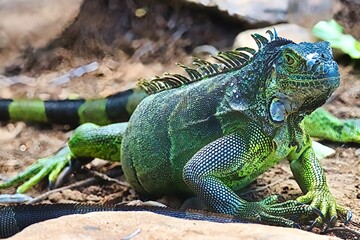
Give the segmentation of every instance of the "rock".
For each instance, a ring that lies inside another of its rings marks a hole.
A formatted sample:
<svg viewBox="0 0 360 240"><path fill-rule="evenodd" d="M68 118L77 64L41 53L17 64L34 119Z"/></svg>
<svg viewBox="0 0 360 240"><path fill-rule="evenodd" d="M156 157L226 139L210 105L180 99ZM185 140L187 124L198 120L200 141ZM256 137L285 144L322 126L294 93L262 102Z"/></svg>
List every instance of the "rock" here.
<svg viewBox="0 0 360 240"><path fill-rule="evenodd" d="M200 239L245 239L258 240L262 239L273 240L283 240L287 239L298 240L335 240L340 238L327 236L323 236L297 229L285 228L254 224L237 224L233 223L227 224L200 221L196 221L173 218L148 212L99 212L80 215L74 215L66 216L32 225L16 235L7 239L12 240L73 239L85 240L94 239Z"/></svg>
<svg viewBox="0 0 360 240"><path fill-rule="evenodd" d="M337 6L336 10L335 11L334 17L345 29L345 33L351 34L354 37L358 40L360 40L360 1L358 0L340 0L336 6Z"/></svg>
<svg viewBox="0 0 360 240"><path fill-rule="evenodd" d="M67 200L72 200L77 202L84 201L84 199L83 195L80 191L76 190L66 189L62 191L63 198Z"/></svg>
<svg viewBox="0 0 360 240"><path fill-rule="evenodd" d="M311 31L307 29L294 24L277 24L279 25L270 26L265 28L257 29L253 29L241 32L235 39L233 46L233 48L242 47L251 47L257 50L257 46L250 34L257 33L263 35L267 37L266 31L275 28L279 36L290 39L297 43L306 41L307 42L314 42L316 39L312 36Z"/></svg>
<svg viewBox="0 0 360 240"><path fill-rule="evenodd" d="M50 40L56 38L63 30L69 24L74 20L79 11L82 0L36 0L32 1L16 0L5 0L0 2L0 47L5 57L0 59L0 66L7 62L18 50L23 50L27 47L32 47L37 48L45 46Z"/></svg>
<svg viewBox="0 0 360 240"><path fill-rule="evenodd" d="M321 160L327 157L331 156L335 154L335 150L320 143L314 140L313 139L312 144L317 159Z"/></svg>
<svg viewBox="0 0 360 240"><path fill-rule="evenodd" d="M225 1L221 0L186 0L184 1L211 8L216 8L230 17L238 19L248 27L258 27L272 25L287 22L293 23L310 28L315 25L318 21L326 19L331 19L333 15L333 10L338 0L305 0L301 1L293 0L280 0L276 1L254 0L253 1L249 0L229 0ZM342 4L355 7L348 7L345 14L350 17L348 13L353 12L359 13L359 7L354 5L357 0L341 0L341 2L347 2ZM352 23L356 23L355 19Z"/></svg>
<svg viewBox="0 0 360 240"><path fill-rule="evenodd" d="M356 157L359 157L360 155L360 148L354 151L356 152L354 153Z"/></svg>
<svg viewBox="0 0 360 240"><path fill-rule="evenodd" d="M319 21L324 20L328 20L332 18L336 0L304 0L300 1L296 0L290 0L289 4L287 17L287 21L304 27L311 28Z"/></svg>
<svg viewBox="0 0 360 240"><path fill-rule="evenodd" d="M265 1L267 0L229 0L225 1L221 0L185 0L188 2L209 7L216 7L221 11L232 17L234 17L252 26L261 26L272 25L281 22L286 22L287 18L287 13L289 2L289 0Z"/></svg>
<svg viewBox="0 0 360 240"><path fill-rule="evenodd" d="M63 200L63 197L61 193L59 192L53 192L55 193L51 193L48 197L48 201L49 200L52 202L59 202L62 198Z"/></svg>

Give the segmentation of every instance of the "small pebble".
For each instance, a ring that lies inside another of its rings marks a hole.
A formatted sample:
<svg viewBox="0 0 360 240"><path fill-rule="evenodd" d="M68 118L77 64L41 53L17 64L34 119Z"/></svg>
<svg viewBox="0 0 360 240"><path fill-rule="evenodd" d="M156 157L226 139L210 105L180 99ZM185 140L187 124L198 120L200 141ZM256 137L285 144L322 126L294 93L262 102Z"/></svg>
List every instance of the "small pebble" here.
<svg viewBox="0 0 360 240"><path fill-rule="evenodd" d="M63 191L62 194L64 198L64 199L78 201L84 201L84 198L82 193L77 190L71 190L67 189Z"/></svg>
<svg viewBox="0 0 360 240"><path fill-rule="evenodd" d="M354 151L356 152L355 153L354 152L355 156L359 157L357 156L360 156L360 148Z"/></svg>
<svg viewBox="0 0 360 240"><path fill-rule="evenodd" d="M59 202L62 198L63 200L63 197L61 193L60 192L56 192L51 194L48 196L48 199L52 202Z"/></svg>
<svg viewBox="0 0 360 240"><path fill-rule="evenodd" d="M92 195L88 195L86 198L86 201L99 202L102 198L98 196L91 194Z"/></svg>

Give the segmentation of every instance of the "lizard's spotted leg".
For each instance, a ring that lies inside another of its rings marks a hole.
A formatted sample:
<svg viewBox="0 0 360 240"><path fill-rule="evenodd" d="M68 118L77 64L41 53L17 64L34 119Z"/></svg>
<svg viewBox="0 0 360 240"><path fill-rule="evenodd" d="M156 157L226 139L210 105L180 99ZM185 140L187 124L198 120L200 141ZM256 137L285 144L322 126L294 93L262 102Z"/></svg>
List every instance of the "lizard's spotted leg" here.
<svg viewBox="0 0 360 240"><path fill-rule="evenodd" d="M57 179L62 170L72 161L79 161L84 164L97 157L102 159L114 161L120 161L120 151L122 136L128 123L121 123L113 124L101 127L97 125L89 123L87 123L78 127L74 132L69 141L68 145L55 154L38 160L32 165L16 176L0 184L0 188L6 188L22 182L26 182L17 188L17 193L23 193L47 176L51 185L57 180Z"/></svg>
<svg viewBox="0 0 360 240"><path fill-rule="evenodd" d="M297 201L307 204L315 208L319 209L326 219L328 224L333 224L338 217L339 216L345 216L347 221L349 221L351 217L351 212L344 207L336 203L336 200L330 192L329 188L326 182L326 178L323 169L322 169L318 160L315 156L315 154L312 148L308 147L302 152L300 156L295 158L295 160L290 159L291 163L290 166L296 180L305 195L297 198ZM316 223L323 224L325 220L319 217L316 219Z"/></svg>
<svg viewBox="0 0 360 240"><path fill-rule="evenodd" d="M291 227L296 227L300 226L294 221L305 215L311 215L315 212L313 207L293 201L289 201L282 203L278 203L276 196L271 196L259 202L248 202L240 198L233 190L245 186L261 173L260 166L257 170L257 166L273 151L271 141L265 137L260 142L252 136L259 136L258 133L254 134L249 134L250 137L244 138L235 133L223 137L209 144L196 153L192 158L185 166L183 172L183 178L186 183L200 198L207 206L220 213L235 215L247 221L254 222Z"/></svg>

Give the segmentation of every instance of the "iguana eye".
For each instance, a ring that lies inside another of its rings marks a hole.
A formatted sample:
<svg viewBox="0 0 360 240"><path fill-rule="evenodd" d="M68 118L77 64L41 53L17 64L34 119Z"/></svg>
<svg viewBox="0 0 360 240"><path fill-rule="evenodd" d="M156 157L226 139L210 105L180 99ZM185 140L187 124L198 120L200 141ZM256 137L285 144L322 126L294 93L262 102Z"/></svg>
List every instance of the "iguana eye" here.
<svg viewBox="0 0 360 240"><path fill-rule="evenodd" d="M293 65L295 62L295 61L294 57L287 53L286 55L285 53L285 59L287 64L289 65Z"/></svg>

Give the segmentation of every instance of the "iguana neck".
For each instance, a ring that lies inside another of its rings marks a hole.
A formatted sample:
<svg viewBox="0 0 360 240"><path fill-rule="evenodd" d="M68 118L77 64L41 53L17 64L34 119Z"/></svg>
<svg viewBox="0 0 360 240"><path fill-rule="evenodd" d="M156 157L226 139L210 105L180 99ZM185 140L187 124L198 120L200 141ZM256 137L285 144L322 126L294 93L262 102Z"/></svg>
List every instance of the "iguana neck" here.
<svg viewBox="0 0 360 240"><path fill-rule="evenodd" d="M296 101L292 101L291 97L287 96L280 91L282 89L272 83L275 76L272 68L266 72L264 65L257 63L247 67L254 69L252 72L257 73L261 73L262 77L257 76L254 73L254 79L246 79L239 73L224 84L224 102L222 112L226 112L235 111L240 112L250 119L253 119L262 126L263 130L271 136L275 135L279 128L286 126L292 128L296 128L307 114L307 112L301 110L301 106Z"/></svg>

